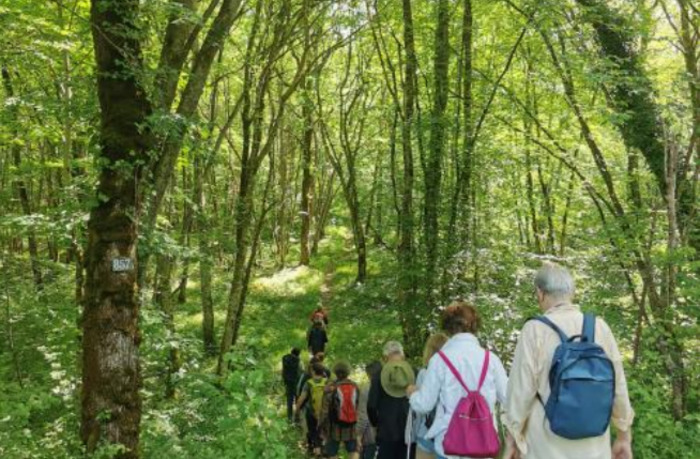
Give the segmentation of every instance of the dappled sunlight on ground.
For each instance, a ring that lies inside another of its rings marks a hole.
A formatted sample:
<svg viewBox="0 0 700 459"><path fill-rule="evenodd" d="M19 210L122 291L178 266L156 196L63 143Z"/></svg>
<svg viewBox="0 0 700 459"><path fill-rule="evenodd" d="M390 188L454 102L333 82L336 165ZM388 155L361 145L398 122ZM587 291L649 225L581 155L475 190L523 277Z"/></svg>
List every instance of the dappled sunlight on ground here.
<svg viewBox="0 0 700 459"><path fill-rule="evenodd" d="M203 315L201 311L187 314L185 315L179 315L176 323L180 326L189 327L193 327L198 328L202 326ZM225 319L225 311L217 311L214 313L215 323L222 323Z"/></svg>
<svg viewBox="0 0 700 459"><path fill-rule="evenodd" d="M300 266L292 268L286 268L277 272L270 276L257 278L251 285L251 290L264 292L269 291L281 294L290 295L298 295L307 293L311 289L318 288L322 279L320 272L305 266Z"/></svg>
<svg viewBox="0 0 700 459"><path fill-rule="evenodd" d="M266 383L270 387L269 403L278 408L279 417L284 417L283 392L280 378L281 358L294 347L302 348L302 362L307 363L310 357L306 349L306 335L310 324L309 317L312 311L323 302L330 312L329 342L327 350L327 366L331 367L338 359L348 360L353 367L353 379L362 384L367 383L363 368L368 362L380 357L382 345L388 339L400 338L400 329L395 311L388 306L392 300L392 293L380 276L387 269L386 262L391 258L383 256L387 252L377 249L377 255L370 265L370 276L366 284L359 286L355 284L357 266L351 231L345 228L331 227L310 267L290 267L256 277L251 283L238 339L235 348L240 353L238 365L250 365L264 372ZM201 338L202 317L199 287L194 281L188 284L188 301L176 308L176 328L180 337L198 348ZM227 313L229 277L228 272L218 272L212 289L214 304L216 342L218 346ZM295 443L299 440L297 431L289 431L289 453L293 458L300 454ZM216 359L212 356L203 367L208 372L214 372Z"/></svg>

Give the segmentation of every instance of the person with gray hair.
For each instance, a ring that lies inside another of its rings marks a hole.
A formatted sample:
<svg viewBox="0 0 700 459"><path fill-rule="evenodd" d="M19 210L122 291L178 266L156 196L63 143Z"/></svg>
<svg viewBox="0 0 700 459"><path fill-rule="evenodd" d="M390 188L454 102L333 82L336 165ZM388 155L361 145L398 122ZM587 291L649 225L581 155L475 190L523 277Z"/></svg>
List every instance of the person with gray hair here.
<svg viewBox="0 0 700 459"><path fill-rule="evenodd" d="M571 301L575 292L575 284L571 275L567 269L559 265L552 263L545 263L538 271L535 277L534 284L539 293L548 296L552 299L559 301Z"/></svg>
<svg viewBox="0 0 700 459"><path fill-rule="evenodd" d="M404 357L404 350L402 344L397 341L389 341L384 345L383 352L383 358L387 359L392 356L398 356L402 358Z"/></svg>
<svg viewBox="0 0 700 459"><path fill-rule="evenodd" d="M630 403L622 359L615 339L609 327L602 318L596 317L592 326L594 343L602 349L614 368L614 394L610 420L616 431L616 438L611 447L609 426L602 435L573 439L560 436L553 432L547 419L544 405L552 391L549 376L555 350L560 346L563 338L545 323L552 323L563 335L571 337L582 336L584 316L579 307L573 303L575 284L573 278L567 269L554 263L546 263L537 272L534 279L537 300L543 316L527 322L522 330L517 344L509 377L503 420L508 432L503 459L563 459L577 457L592 459L632 459L631 440L631 429L634 418L634 412ZM580 419L581 423L589 422L589 419Z"/></svg>

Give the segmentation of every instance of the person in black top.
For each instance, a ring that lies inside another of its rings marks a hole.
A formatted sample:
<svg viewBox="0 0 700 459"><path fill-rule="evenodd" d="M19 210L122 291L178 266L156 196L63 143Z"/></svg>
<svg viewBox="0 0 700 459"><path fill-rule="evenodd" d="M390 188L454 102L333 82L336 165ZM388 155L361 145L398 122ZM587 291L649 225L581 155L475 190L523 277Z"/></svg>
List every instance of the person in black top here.
<svg viewBox="0 0 700 459"><path fill-rule="evenodd" d="M288 419L291 423L293 417L295 400L297 395L296 391L296 387L301 375L302 371L300 359L300 349L295 347L291 350L290 354L285 355L282 359L282 377L285 387L286 392L287 412Z"/></svg>
<svg viewBox="0 0 700 459"><path fill-rule="evenodd" d="M309 352L314 356L325 351L325 347L328 340L327 334L322 321L316 321L311 328L308 333L307 340Z"/></svg>
<svg viewBox="0 0 700 459"><path fill-rule="evenodd" d="M408 446L405 442L405 434L407 419L409 411L409 402L404 390L415 381L415 372L405 359L402 344L391 340L384 346L384 365L381 372L374 375L371 382L367 406L367 411L370 422L377 430L378 459L406 459ZM416 456L412 446L411 458Z"/></svg>

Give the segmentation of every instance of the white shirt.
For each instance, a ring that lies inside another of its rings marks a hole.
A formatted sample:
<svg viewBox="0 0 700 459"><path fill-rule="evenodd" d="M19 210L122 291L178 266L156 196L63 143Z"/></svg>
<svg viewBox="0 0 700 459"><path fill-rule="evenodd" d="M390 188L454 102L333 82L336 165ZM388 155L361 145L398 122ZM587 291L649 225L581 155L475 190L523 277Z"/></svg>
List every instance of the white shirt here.
<svg viewBox="0 0 700 459"><path fill-rule="evenodd" d="M459 382L439 355L435 354L430 360L423 383L410 398L410 404L413 410L420 413L428 413L437 405L436 418L424 438L435 439L436 450L439 455L444 456L443 442L448 426L459 400L467 395ZM477 338L469 332L455 335L443 346L442 351L453 364L470 390L477 390L486 351L480 346ZM496 426L495 407L497 401L502 404L505 402L508 379L501 360L494 353L490 353L489 368L481 392L489 406Z"/></svg>

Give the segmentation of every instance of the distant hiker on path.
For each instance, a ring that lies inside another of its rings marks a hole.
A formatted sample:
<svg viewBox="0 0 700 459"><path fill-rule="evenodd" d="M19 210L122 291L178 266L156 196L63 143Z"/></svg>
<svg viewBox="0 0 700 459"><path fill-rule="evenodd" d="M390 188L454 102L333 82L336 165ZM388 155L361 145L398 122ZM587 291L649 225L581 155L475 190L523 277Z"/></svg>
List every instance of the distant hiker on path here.
<svg viewBox="0 0 700 459"><path fill-rule="evenodd" d="M303 372L300 357L301 350L297 348L293 348L289 354L285 355L282 359L282 377L285 389L287 408L287 415L289 422L293 422L293 411L295 400L297 394L296 387L299 380Z"/></svg>
<svg viewBox="0 0 700 459"><path fill-rule="evenodd" d="M491 456L482 455L477 457L498 457L498 443L496 421L494 415L496 401L504 404L506 396L507 378L505 370L499 358L481 347L475 335L480 325L480 319L475 308L463 302L454 302L443 311L441 321L442 329L450 338L438 353L431 358L424 378L420 387L410 386L406 391L410 398L411 408L419 413L429 413L437 407L435 418L424 439L434 439L434 445L438 459L444 459L451 451L453 455L469 456L452 451L453 440L460 444L454 449L459 449L466 438L463 431L455 430L452 425L458 428L469 421L465 413L457 412L457 423L453 417L458 406L462 407L468 392L474 392L478 401L484 403L480 406L484 412L479 415L492 417L492 425L482 422L479 426L493 435L494 444L495 454ZM478 446L474 441L469 446Z"/></svg>
<svg viewBox="0 0 700 459"><path fill-rule="evenodd" d="M508 395L503 419L508 431L506 459L558 459L575 458L598 459L632 459L631 441L634 412L630 403L622 360L616 341L608 325L600 318L582 314L579 307L572 303L575 290L574 280L566 269L555 264L545 264L537 273L534 281L538 303L544 315L526 323L521 332L515 352L508 385ZM576 371L576 383L559 384L566 375L552 379L549 373L560 374L552 361L556 351L559 359L566 360L566 368ZM609 423L611 419L617 431L616 439L611 448ZM559 354L568 348L581 351ZM558 395L555 399L549 396L556 391ZM589 357L580 360L579 355ZM571 405L559 401L570 401Z"/></svg>
<svg viewBox="0 0 700 459"><path fill-rule="evenodd" d="M323 306L319 306L312 312L309 318L312 324L314 324L319 321L321 321L324 329L329 325L329 315L327 310Z"/></svg>
<svg viewBox="0 0 700 459"><path fill-rule="evenodd" d="M349 379L351 368L348 362L340 361L334 365L333 370L337 380L328 384L325 393L320 420L322 435L326 442L325 446L324 457L329 458L337 458L341 443L345 446L349 459L358 459L357 429L359 401L359 389L356 383Z"/></svg>
<svg viewBox="0 0 700 459"><path fill-rule="evenodd" d="M319 422L321 415L324 393L328 380L325 375L325 369L321 363L317 361L311 365L312 377L305 382L304 387L297 403L297 410L299 411L306 405L305 415L307 434L307 447L309 453L318 456L321 454L322 442L319 429Z"/></svg>
<svg viewBox="0 0 700 459"><path fill-rule="evenodd" d="M408 446L405 441L405 433L409 407L408 399L406 397L406 389L415 382L415 374L413 368L405 359L403 347L399 342L390 341L385 344L383 351L384 365L381 372L374 377L371 383L368 404L368 412L371 423L377 430L377 442L379 450L378 459L406 459Z"/></svg>
<svg viewBox="0 0 700 459"><path fill-rule="evenodd" d="M313 324L307 335L307 344L310 354L314 356L320 353L325 352L325 347L328 340L328 336L326 330L324 329L323 322L317 319Z"/></svg>
<svg viewBox="0 0 700 459"><path fill-rule="evenodd" d="M330 372L323 364L323 354L321 353L316 356L312 356L306 370L302 373L296 386L297 401L301 398L303 392L306 387L306 382L313 378L313 369L316 364L320 365L320 369L323 375L327 380L330 376ZM301 422L302 431L305 438L307 438L307 445L309 432L308 427L307 416L309 408L309 402L308 398L300 402L302 403L297 402L297 418L299 418Z"/></svg>

